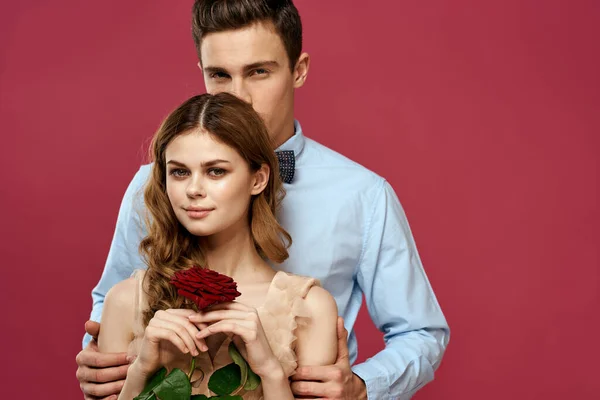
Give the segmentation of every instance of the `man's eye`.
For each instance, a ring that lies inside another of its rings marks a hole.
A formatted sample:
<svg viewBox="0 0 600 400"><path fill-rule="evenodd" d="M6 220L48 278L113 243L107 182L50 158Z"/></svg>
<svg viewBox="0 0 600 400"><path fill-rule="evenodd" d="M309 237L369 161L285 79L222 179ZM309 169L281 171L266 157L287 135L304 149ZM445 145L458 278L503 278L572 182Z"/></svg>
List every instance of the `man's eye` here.
<svg viewBox="0 0 600 400"><path fill-rule="evenodd" d="M169 174L176 177L183 177L187 175L188 173L188 171L184 169L173 169L171 170L170 170Z"/></svg>
<svg viewBox="0 0 600 400"><path fill-rule="evenodd" d="M214 73L213 73L209 76L213 79L225 79L229 77L229 75L223 72L216 72Z"/></svg>
<svg viewBox="0 0 600 400"><path fill-rule="evenodd" d="M223 175L227 172L223 169L221 168L212 168L208 170L208 174L214 177L218 177Z"/></svg>
<svg viewBox="0 0 600 400"><path fill-rule="evenodd" d="M270 72L268 70L261 68L260 68L253 71L253 75L266 75Z"/></svg>

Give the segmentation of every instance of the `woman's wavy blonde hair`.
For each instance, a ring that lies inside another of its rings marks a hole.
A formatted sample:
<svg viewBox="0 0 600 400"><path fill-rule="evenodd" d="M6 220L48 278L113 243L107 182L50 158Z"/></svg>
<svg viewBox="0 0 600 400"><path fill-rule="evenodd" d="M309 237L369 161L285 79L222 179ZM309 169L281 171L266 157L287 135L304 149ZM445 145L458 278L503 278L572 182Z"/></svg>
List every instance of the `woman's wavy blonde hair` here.
<svg viewBox="0 0 600 400"><path fill-rule="evenodd" d="M146 219L148 234L140 243L140 251L147 265L143 286L148 299L148 308L144 311L143 320L146 326L156 311L171 308L194 308L192 303L178 295L175 288L168 282L176 271L189 268L195 265L207 267L198 237L190 233L177 219L166 192L166 167L165 150L172 140L181 135L200 129L207 131L216 139L236 150L248 164L252 171L256 171L265 163L270 169L268 184L261 193L250 198L249 221L252 238L256 249L261 256L278 263L283 262L288 256L287 249L291 243L291 237L276 220L275 214L284 195L282 184L278 172L278 162L263 121L250 105L230 94L221 93L216 95L205 94L192 97L176 109L166 118L153 138L150 147L150 157L153 162L151 176L145 188L144 199L149 214Z"/></svg>

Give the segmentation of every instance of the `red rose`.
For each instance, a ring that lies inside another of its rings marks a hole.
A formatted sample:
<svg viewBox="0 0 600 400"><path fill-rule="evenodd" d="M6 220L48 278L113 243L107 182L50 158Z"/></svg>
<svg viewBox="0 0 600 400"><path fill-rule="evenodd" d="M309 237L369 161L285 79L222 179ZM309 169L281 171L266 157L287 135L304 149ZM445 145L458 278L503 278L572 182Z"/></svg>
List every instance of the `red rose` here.
<svg viewBox="0 0 600 400"><path fill-rule="evenodd" d="M237 283L230 277L209 269L195 266L194 267L176 272L169 282L178 288L178 294L187 298L194 302L200 310L212 305L224 302L232 301L238 296L242 294L237 291Z"/></svg>

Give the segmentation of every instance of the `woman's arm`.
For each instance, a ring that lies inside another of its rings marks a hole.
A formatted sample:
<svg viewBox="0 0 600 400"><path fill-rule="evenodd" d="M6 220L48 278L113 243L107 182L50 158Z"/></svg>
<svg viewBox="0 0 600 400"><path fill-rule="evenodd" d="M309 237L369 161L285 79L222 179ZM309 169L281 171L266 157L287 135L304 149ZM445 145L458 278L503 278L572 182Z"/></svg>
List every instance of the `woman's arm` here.
<svg viewBox="0 0 600 400"><path fill-rule="evenodd" d="M105 298L102 316L102 324L98 339L99 352L126 352L134 337L133 332L133 326L135 315L135 296L138 289L138 281L134 278L129 278L117 284L110 289ZM131 399L142 391L145 385L146 377L142 376L130 367L128 371L126 380L118 399Z"/></svg>
<svg viewBox="0 0 600 400"><path fill-rule="evenodd" d="M304 305L308 312L310 318L307 324L298 326L296 333L297 339L295 352L297 356L298 366L297 373L292 376L292 389L297 398L342 398L336 396L337 392L331 390L323 379L326 376L322 374L333 366L338 356L338 350L343 355L343 349L338 342L338 314L336 302L326 290L317 286L313 286L306 296ZM303 379L302 374L306 374L308 370L314 377L309 380Z"/></svg>
<svg viewBox="0 0 600 400"><path fill-rule="evenodd" d="M310 365L315 366L330 365L336 361L337 353L337 320L338 314L336 302L329 292L319 286L312 286L304 300L304 307L308 312L308 324L298 326L296 333L297 339L295 352L297 357L298 366ZM291 391L289 380L284 377L282 369L279 376L275 375L273 379L262 378L264 400L272 400L281 399L281 393L287 394Z"/></svg>
<svg viewBox="0 0 600 400"><path fill-rule="evenodd" d="M337 305L331 294L321 287L317 286L312 286L304 300L306 307L310 314L310 318L308 324L304 325L299 325L296 332L297 339L296 346L296 353L299 367L304 366L322 366L334 364L337 356L337 322L338 314Z"/></svg>
<svg viewBox="0 0 600 400"><path fill-rule="evenodd" d="M135 295L137 288L137 283L135 278L129 278L117 284L110 289L105 298L105 303L102 314L102 322L101 329L98 336L98 346L100 352L125 352L133 339L133 330L135 299Z"/></svg>

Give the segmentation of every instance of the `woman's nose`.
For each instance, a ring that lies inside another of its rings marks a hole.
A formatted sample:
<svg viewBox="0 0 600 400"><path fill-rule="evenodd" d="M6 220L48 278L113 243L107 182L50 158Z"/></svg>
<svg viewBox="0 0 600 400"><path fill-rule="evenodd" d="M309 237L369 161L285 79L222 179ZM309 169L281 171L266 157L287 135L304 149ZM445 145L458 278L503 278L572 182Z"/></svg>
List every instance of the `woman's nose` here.
<svg viewBox="0 0 600 400"><path fill-rule="evenodd" d="M204 197L206 194L203 186L201 180L197 177L193 177L190 182L190 183L187 188L187 193L188 197L192 198L199 197Z"/></svg>

